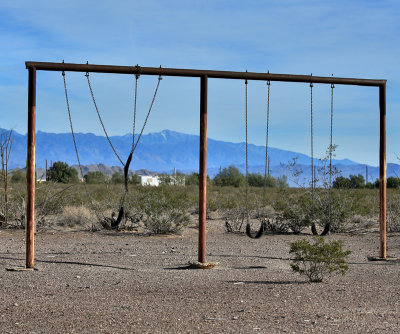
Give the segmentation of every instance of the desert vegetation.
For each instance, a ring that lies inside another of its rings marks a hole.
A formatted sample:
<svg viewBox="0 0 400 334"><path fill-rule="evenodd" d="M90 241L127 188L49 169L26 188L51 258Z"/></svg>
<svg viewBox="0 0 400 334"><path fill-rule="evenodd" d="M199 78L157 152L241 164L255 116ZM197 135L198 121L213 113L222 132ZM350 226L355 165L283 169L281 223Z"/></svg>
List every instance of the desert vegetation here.
<svg viewBox="0 0 400 334"><path fill-rule="evenodd" d="M251 222L255 224L264 223L267 233L301 233L311 225L311 210L313 210L314 222L322 226L330 219L332 226L331 232L349 232L362 231L377 225L379 212L378 189L365 187L335 187L329 190L323 180L314 190L315 201L312 209L310 199L310 188L305 186L290 189L285 178L276 179L269 176L265 196L263 177L256 174L251 176L252 181L249 188L248 207ZM118 212L124 192L123 175L107 177L99 172L91 172L85 176L85 183L78 182L76 172L65 163L56 163L50 171L48 181L36 184L36 216L38 229L59 225L98 229L108 225L103 222L115 216ZM129 191L124 201L125 213L120 228L140 230L149 233L163 234L168 233L179 233L191 221L195 222L198 211L198 174L180 175L186 186L173 185L166 181L159 187L140 186L136 177L131 177ZM208 188L207 209L208 219L224 219L228 232L244 232L247 212L244 187L244 177L234 166L223 170L212 180L208 178ZM7 198L8 220L4 227L25 227L26 184L24 171L16 169L8 179ZM400 231L399 215L400 211L400 190L396 187L388 189L388 232ZM5 208L4 201L5 197L1 196L1 207ZM4 186L0 191L4 194ZM392 180L391 184L397 183Z"/></svg>

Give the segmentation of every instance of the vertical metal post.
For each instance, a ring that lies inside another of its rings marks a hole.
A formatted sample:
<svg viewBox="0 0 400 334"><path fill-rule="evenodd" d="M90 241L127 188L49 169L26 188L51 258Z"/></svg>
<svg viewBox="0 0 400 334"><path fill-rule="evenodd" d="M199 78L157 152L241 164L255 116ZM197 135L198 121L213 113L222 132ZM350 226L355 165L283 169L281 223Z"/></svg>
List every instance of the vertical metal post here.
<svg viewBox="0 0 400 334"><path fill-rule="evenodd" d="M207 76L201 76L200 89L200 134L199 179L199 237L198 260L201 263L205 263L206 243L206 212L207 190L207 102L208 80Z"/></svg>
<svg viewBox="0 0 400 334"><path fill-rule="evenodd" d="M380 180L380 247L380 258L386 258L387 254L386 253L387 246L386 237L386 229L387 191L387 186L386 153L386 84L384 84L379 86L379 94L380 116L380 143L379 158Z"/></svg>
<svg viewBox="0 0 400 334"><path fill-rule="evenodd" d="M34 268L34 229L35 189L35 133L36 111L36 68L29 68L28 91L28 133L27 156L27 171L26 175L27 179L27 193L26 238L26 268Z"/></svg>

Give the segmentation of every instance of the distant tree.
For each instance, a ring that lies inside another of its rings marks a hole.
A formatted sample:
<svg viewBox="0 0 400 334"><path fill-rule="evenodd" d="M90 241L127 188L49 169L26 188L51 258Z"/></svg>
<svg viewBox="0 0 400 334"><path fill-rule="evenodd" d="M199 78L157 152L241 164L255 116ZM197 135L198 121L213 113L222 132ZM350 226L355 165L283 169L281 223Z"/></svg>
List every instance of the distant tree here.
<svg viewBox="0 0 400 334"><path fill-rule="evenodd" d="M185 185L189 186L192 185L199 185L199 173L193 172L195 173L189 174L191 175L186 175L185 181Z"/></svg>
<svg viewBox="0 0 400 334"><path fill-rule="evenodd" d="M14 171L11 177L11 182L14 183L19 183L26 182L26 175L25 171L21 170L22 169L18 169Z"/></svg>
<svg viewBox="0 0 400 334"><path fill-rule="evenodd" d="M134 174L130 177L129 182L130 183L136 185L140 185L141 183L141 182L140 178L138 174Z"/></svg>
<svg viewBox="0 0 400 334"><path fill-rule="evenodd" d="M354 188L364 188L365 186L365 180L363 176L364 175L358 174L357 176L355 175L350 175L349 178L351 183L351 187Z"/></svg>
<svg viewBox="0 0 400 334"><path fill-rule="evenodd" d="M121 173L117 172L116 172L112 175L111 179L111 183L116 184L120 184L124 183L124 177Z"/></svg>
<svg viewBox="0 0 400 334"><path fill-rule="evenodd" d="M264 178L261 174L255 173L249 173L248 176L248 182L249 186L256 187L263 187L264 185Z"/></svg>
<svg viewBox="0 0 400 334"><path fill-rule="evenodd" d="M199 184L199 173L195 172L194 173L187 175L185 175L185 185L188 186L193 185L198 186ZM207 185L211 180L210 178L207 174Z"/></svg>
<svg viewBox="0 0 400 334"><path fill-rule="evenodd" d="M389 188L393 188L395 189L400 188L400 178L396 177L389 177L387 180L387 187Z"/></svg>
<svg viewBox="0 0 400 334"><path fill-rule="evenodd" d="M334 180L332 184L333 188L340 189L347 189L352 187L352 185L350 179L347 178L342 176L339 176Z"/></svg>
<svg viewBox="0 0 400 334"><path fill-rule="evenodd" d="M236 187L243 186L245 183L245 176L242 174L240 172L235 166L230 166L227 168L225 168L217 174L214 178L214 184L217 186L232 186Z"/></svg>
<svg viewBox="0 0 400 334"><path fill-rule="evenodd" d="M59 161L57 161L50 167L48 173L49 181L64 183L77 182L78 180L78 174L76 170L68 165L67 163Z"/></svg>
<svg viewBox="0 0 400 334"><path fill-rule="evenodd" d="M98 171L93 171L95 172L88 172L84 177L85 180L87 184L100 184L105 182L105 176L102 172Z"/></svg>
<svg viewBox="0 0 400 334"><path fill-rule="evenodd" d="M288 188L289 186L288 182L287 181L287 177L286 175L282 175L282 176L276 179L276 184L278 188Z"/></svg>
<svg viewBox="0 0 400 334"><path fill-rule="evenodd" d="M270 188L274 188L278 186L278 184L277 180L280 180L269 175L268 175L266 179L266 186ZM286 184L287 182L287 177L285 180Z"/></svg>

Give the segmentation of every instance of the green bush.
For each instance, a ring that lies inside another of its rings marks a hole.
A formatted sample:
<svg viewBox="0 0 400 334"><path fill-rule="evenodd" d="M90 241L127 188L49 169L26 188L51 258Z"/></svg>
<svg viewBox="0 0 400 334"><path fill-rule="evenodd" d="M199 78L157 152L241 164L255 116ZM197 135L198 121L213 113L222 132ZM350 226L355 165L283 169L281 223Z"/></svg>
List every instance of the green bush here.
<svg viewBox="0 0 400 334"><path fill-rule="evenodd" d="M400 178L396 177L392 177L394 176L387 178L387 188L392 188L396 189L400 188Z"/></svg>
<svg viewBox="0 0 400 334"><path fill-rule="evenodd" d="M111 183L114 184L123 184L124 182L124 177L121 173L117 172L116 172L112 175L111 179Z"/></svg>
<svg viewBox="0 0 400 334"><path fill-rule="evenodd" d="M322 282L324 278L337 272L341 273L343 276L347 272L348 266L345 259L352 251L342 251L343 241L334 240L326 243L324 237L314 237L314 243L310 243L307 239L304 239L290 243L290 253L294 253L295 257L290 265L295 272L307 276L310 282Z"/></svg>
<svg viewBox="0 0 400 334"><path fill-rule="evenodd" d="M365 188L366 186L365 180L364 177L360 174L356 175L351 175L347 178L342 176L335 177L337 178L333 181L333 187L338 189L343 188L347 188L347 189L351 188L358 189ZM369 188L372 185L368 185Z"/></svg>
<svg viewBox="0 0 400 334"><path fill-rule="evenodd" d="M163 186L159 187L154 187L142 188L139 197L140 197L139 202L144 213L143 223L150 232L156 234L176 234L181 232L182 228L188 225L189 219L188 209L190 204L186 199L184 188L171 186Z"/></svg>
<svg viewBox="0 0 400 334"><path fill-rule="evenodd" d="M105 182L105 176L102 172L98 171L93 171L95 172L88 172L84 177L85 180L87 184L101 184Z"/></svg>
<svg viewBox="0 0 400 334"><path fill-rule="evenodd" d="M301 233L304 228L311 225L310 214L309 216L310 201L307 194L298 194L292 191L284 190L280 191L281 196L277 198L274 204L274 208L276 212L276 218L273 225L272 223L268 226L272 231L284 233L290 229L296 234Z"/></svg>
<svg viewBox="0 0 400 334"><path fill-rule="evenodd" d="M138 174L133 174L129 179L129 183L135 185L139 185L141 182L140 178Z"/></svg>
<svg viewBox="0 0 400 334"><path fill-rule="evenodd" d="M225 168L217 174L214 178L214 184L217 186L233 186L235 187L244 186L246 181L244 175L240 173L240 171L234 166L230 166L227 168Z"/></svg>
<svg viewBox="0 0 400 334"><path fill-rule="evenodd" d="M48 177L49 181L59 182L62 183L77 182L78 180L78 174L76 170L68 165L68 164L64 162L59 161L57 162L56 162L49 168L48 173Z"/></svg>
<svg viewBox="0 0 400 334"><path fill-rule="evenodd" d="M22 183L22 182L26 183L26 172L20 169L17 169L12 173L11 180L12 183Z"/></svg>

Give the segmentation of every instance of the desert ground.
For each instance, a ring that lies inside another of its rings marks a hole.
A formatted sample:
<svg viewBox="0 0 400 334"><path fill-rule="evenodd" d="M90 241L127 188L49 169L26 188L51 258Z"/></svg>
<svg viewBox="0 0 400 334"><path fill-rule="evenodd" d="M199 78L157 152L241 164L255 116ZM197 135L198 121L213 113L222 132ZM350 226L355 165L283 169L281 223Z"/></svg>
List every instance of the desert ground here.
<svg viewBox="0 0 400 334"><path fill-rule="evenodd" d="M144 236L133 232L113 231L94 232L70 230L57 230L37 231L35 271L7 271L25 264L24 230L4 229L0 231L0 333L306 333L400 333L400 264L398 260L382 262L367 261L367 256L377 256L379 252L379 234L375 232L359 234L335 234L326 238L344 240L344 248L352 251L348 259L350 271L344 276L334 276L321 283L309 283L307 279L293 272L290 266L289 242L311 235L271 234L255 240L242 235L225 233L223 220L208 221L207 246L207 261L219 263L213 270L188 269L188 262L197 260L197 229L193 227L186 228L181 236ZM400 234L388 234L388 255L400 258Z"/></svg>

